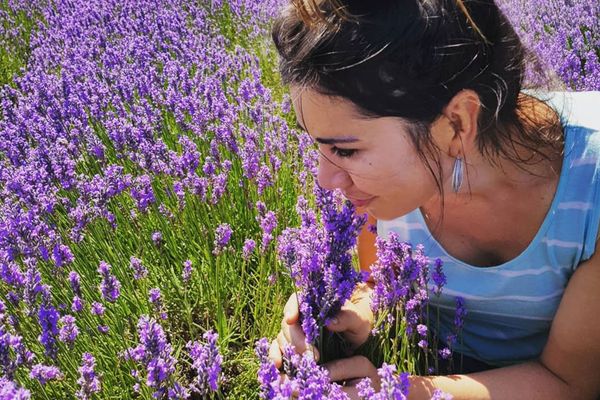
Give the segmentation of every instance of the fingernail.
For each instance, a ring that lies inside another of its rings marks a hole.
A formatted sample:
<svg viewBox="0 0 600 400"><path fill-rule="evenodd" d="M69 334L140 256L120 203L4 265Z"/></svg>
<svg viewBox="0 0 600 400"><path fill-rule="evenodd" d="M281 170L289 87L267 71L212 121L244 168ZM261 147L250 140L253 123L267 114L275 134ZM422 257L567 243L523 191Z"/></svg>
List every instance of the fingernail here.
<svg viewBox="0 0 600 400"><path fill-rule="evenodd" d="M338 324L339 320L338 319L334 317L331 321L330 324Z"/></svg>

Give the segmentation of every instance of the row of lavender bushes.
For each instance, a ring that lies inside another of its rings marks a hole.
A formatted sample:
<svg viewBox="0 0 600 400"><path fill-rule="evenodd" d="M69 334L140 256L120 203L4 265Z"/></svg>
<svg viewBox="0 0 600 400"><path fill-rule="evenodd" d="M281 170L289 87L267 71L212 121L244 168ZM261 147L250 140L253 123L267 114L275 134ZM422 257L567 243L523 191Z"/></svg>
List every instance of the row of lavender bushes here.
<svg viewBox="0 0 600 400"><path fill-rule="evenodd" d="M280 383L274 366L266 359L266 339L278 331L283 303L297 284L303 301L303 327L315 345L328 335L320 328L350 294L352 285L365 278L354 272L351 252L360 218L335 195L314 188L316 156L307 136L295 130L288 97L277 79L276 58L266 32L280 1L182 2L127 0L37 2L12 0L0 3L2 77L0 135L0 276L0 398L258 398L289 398L294 390L304 398L345 398L337 385L328 385L327 376L310 357L298 357L288 350L284 368L293 379ZM394 238L377 244L380 263L373 269L379 280L374 305L378 320L374 360L389 362L380 370L386 393L375 394L366 381L362 385L363 398L403 398L408 388L405 374L435 372L435 359L448 356L449 348L437 349L423 318L429 297L443 288L442 266ZM571 89L599 89L598 6L570 2L562 8L549 4L502 0L511 18L544 60L560 57L558 74ZM568 27L558 15L571 8L574 14ZM464 314L459 300L457 334Z"/></svg>

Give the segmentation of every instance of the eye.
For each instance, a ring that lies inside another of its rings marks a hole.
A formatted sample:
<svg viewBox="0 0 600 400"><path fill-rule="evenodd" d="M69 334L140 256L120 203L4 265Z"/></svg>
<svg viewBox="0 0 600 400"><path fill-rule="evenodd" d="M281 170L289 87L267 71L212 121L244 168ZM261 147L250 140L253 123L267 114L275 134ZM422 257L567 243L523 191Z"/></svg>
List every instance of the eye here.
<svg viewBox="0 0 600 400"><path fill-rule="evenodd" d="M349 158L356 154L357 150L353 149L347 149L339 148L335 146L331 146L331 152L335 155L341 158Z"/></svg>

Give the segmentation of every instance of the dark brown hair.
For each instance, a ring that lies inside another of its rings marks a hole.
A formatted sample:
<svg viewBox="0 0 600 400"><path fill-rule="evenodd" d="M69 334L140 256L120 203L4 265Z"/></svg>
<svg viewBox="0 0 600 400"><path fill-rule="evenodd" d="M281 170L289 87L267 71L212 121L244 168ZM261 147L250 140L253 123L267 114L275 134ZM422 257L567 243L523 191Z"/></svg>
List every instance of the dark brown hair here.
<svg viewBox="0 0 600 400"><path fill-rule="evenodd" d="M352 102L364 117L396 116L407 121L412 139L418 152L433 174L441 191L439 154L430 137L430 127L453 97L462 89L472 89L478 94L481 104L478 125L478 148L492 163L498 156L511 160L521 167L561 154L563 136L556 113L535 113L540 109L538 101L521 93L526 60L530 57L513 28L493 0L376 0L369 2L362 0L292 0L275 22L272 32L273 40L280 55L280 72L284 83L313 89L323 94L344 98ZM540 155L524 159L515 151L518 146ZM436 160L437 168L433 168L426 159L427 152Z"/></svg>

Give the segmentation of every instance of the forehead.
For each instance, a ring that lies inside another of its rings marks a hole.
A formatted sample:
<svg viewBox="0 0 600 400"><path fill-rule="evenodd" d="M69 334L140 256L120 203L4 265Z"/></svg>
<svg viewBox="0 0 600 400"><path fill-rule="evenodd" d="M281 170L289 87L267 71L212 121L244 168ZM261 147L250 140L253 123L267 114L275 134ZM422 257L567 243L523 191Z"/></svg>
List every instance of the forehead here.
<svg viewBox="0 0 600 400"><path fill-rule="evenodd" d="M348 124L363 122L367 119L359 112L358 107L348 100L334 96L324 95L313 89L293 87L290 90L293 104L298 122L303 128L312 134L322 131L333 133Z"/></svg>

